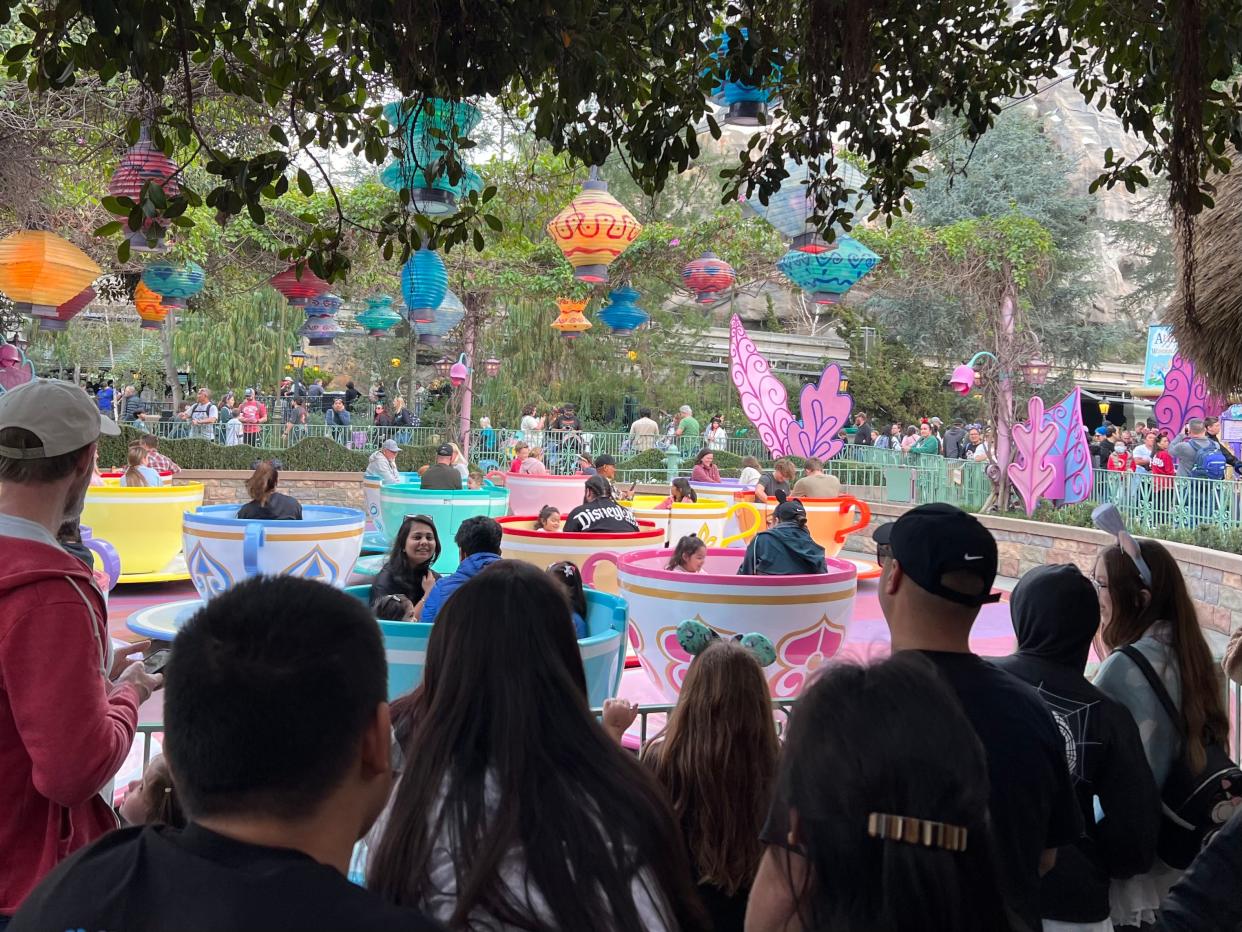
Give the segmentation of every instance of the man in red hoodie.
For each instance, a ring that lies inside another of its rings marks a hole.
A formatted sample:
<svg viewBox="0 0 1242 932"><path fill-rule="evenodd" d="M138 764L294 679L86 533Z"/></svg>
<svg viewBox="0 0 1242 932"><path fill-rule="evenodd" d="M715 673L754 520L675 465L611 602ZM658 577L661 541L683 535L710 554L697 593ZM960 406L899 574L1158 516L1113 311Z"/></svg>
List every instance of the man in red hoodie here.
<svg viewBox="0 0 1242 932"><path fill-rule="evenodd" d="M95 447L100 434L117 435L120 429L101 413L81 389L66 382L38 379L0 394L0 929L35 885L65 857L118 825L110 805L100 794L122 764L133 742L139 705L160 685L161 677L147 675L139 661L132 664L114 681L109 680L112 659L104 598L86 564L60 547L55 535L63 521L79 516L93 472Z"/></svg>

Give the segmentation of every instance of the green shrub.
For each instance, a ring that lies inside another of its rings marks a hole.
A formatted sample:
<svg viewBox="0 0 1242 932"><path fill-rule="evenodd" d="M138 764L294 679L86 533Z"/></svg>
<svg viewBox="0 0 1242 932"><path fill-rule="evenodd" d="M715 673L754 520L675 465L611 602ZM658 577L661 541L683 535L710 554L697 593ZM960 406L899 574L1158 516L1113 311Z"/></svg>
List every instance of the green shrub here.
<svg viewBox="0 0 1242 932"><path fill-rule="evenodd" d="M244 445L230 446L199 439L161 440L158 449L184 469L201 470L248 470L256 459L280 459L288 471L322 471L361 472L366 468L369 452L348 449L330 438L311 436L284 450L273 450ZM104 469L125 464L128 445L139 440L143 433L125 426L119 437L102 437L99 444L99 462ZM435 460L435 446L407 446L398 454L397 465L401 471L414 471Z"/></svg>
<svg viewBox="0 0 1242 932"><path fill-rule="evenodd" d="M642 470L652 471L664 469L666 465L666 457L664 452L656 449L650 449L635 455L617 464L618 471Z"/></svg>

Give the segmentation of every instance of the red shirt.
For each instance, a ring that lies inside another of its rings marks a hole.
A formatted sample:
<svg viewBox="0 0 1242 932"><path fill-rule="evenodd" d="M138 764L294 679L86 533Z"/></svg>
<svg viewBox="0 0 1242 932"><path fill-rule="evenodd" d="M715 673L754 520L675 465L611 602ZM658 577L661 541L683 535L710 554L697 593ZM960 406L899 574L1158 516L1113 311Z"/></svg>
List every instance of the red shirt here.
<svg viewBox="0 0 1242 932"><path fill-rule="evenodd" d="M267 417L267 411L265 405L258 401L252 399L243 402L238 410L240 419L243 423L243 431L247 434L258 433L260 429L259 420Z"/></svg>
<svg viewBox="0 0 1242 932"><path fill-rule="evenodd" d="M1129 458L1128 454L1122 453L1114 453L1109 455L1107 462L1107 469L1110 471L1126 471L1129 466Z"/></svg>
<svg viewBox="0 0 1242 932"><path fill-rule="evenodd" d="M1176 475L1176 468L1173 458L1168 450L1158 450L1153 453L1151 472L1158 477L1171 477ZM1171 478L1155 478L1153 482L1155 491L1164 491L1172 488L1173 482Z"/></svg>
<svg viewBox="0 0 1242 932"><path fill-rule="evenodd" d="M520 473L523 459L516 457L511 462L509 472L515 474Z"/></svg>

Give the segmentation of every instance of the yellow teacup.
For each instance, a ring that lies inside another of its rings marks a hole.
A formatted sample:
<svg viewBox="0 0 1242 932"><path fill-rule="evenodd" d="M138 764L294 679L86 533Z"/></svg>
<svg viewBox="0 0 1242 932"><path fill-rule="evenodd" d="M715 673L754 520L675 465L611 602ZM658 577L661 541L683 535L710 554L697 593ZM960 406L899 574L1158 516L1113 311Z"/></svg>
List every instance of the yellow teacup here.
<svg viewBox="0 0 1242 932"><path fill-rule="evenodd" d="M93 534L112 543L120 558L121 572L127 576L162 572L182 547L182 515L202 506L205 486L197 481L182 485L153 487L94 486L88 490L81 521L92 528Z"/></svg>
<svg viewBox="0 0 1242 932"><path fill-rule="evenodd" d="M653 495L637 495L629 505L638 519L652 522L665 531L665 545L672 546L685 535L699 536L709 547L728 547L735 542L749 541L763 526L758 509L749 502L730 503L721 501L675 502L668 508L660 508L663 498ZM739 516L740 533L728 535L725 526L735 516Z"/></svg>

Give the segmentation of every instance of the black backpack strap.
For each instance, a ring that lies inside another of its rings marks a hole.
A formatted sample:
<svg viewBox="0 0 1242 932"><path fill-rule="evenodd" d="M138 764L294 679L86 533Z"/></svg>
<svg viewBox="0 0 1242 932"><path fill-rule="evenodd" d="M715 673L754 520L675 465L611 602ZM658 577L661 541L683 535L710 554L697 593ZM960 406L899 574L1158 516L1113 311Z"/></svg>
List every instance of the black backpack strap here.
<svg viewBox="0 0 1242 932"><path fill-rule="evenodd" d="M1185 732L1182 715L1173 702L1163 682L1142 652L1136 647L1132 645L1127 645L1120 648L1120 652L1129 658L1143 675L1177 730L1184 740Z"/></svg>

